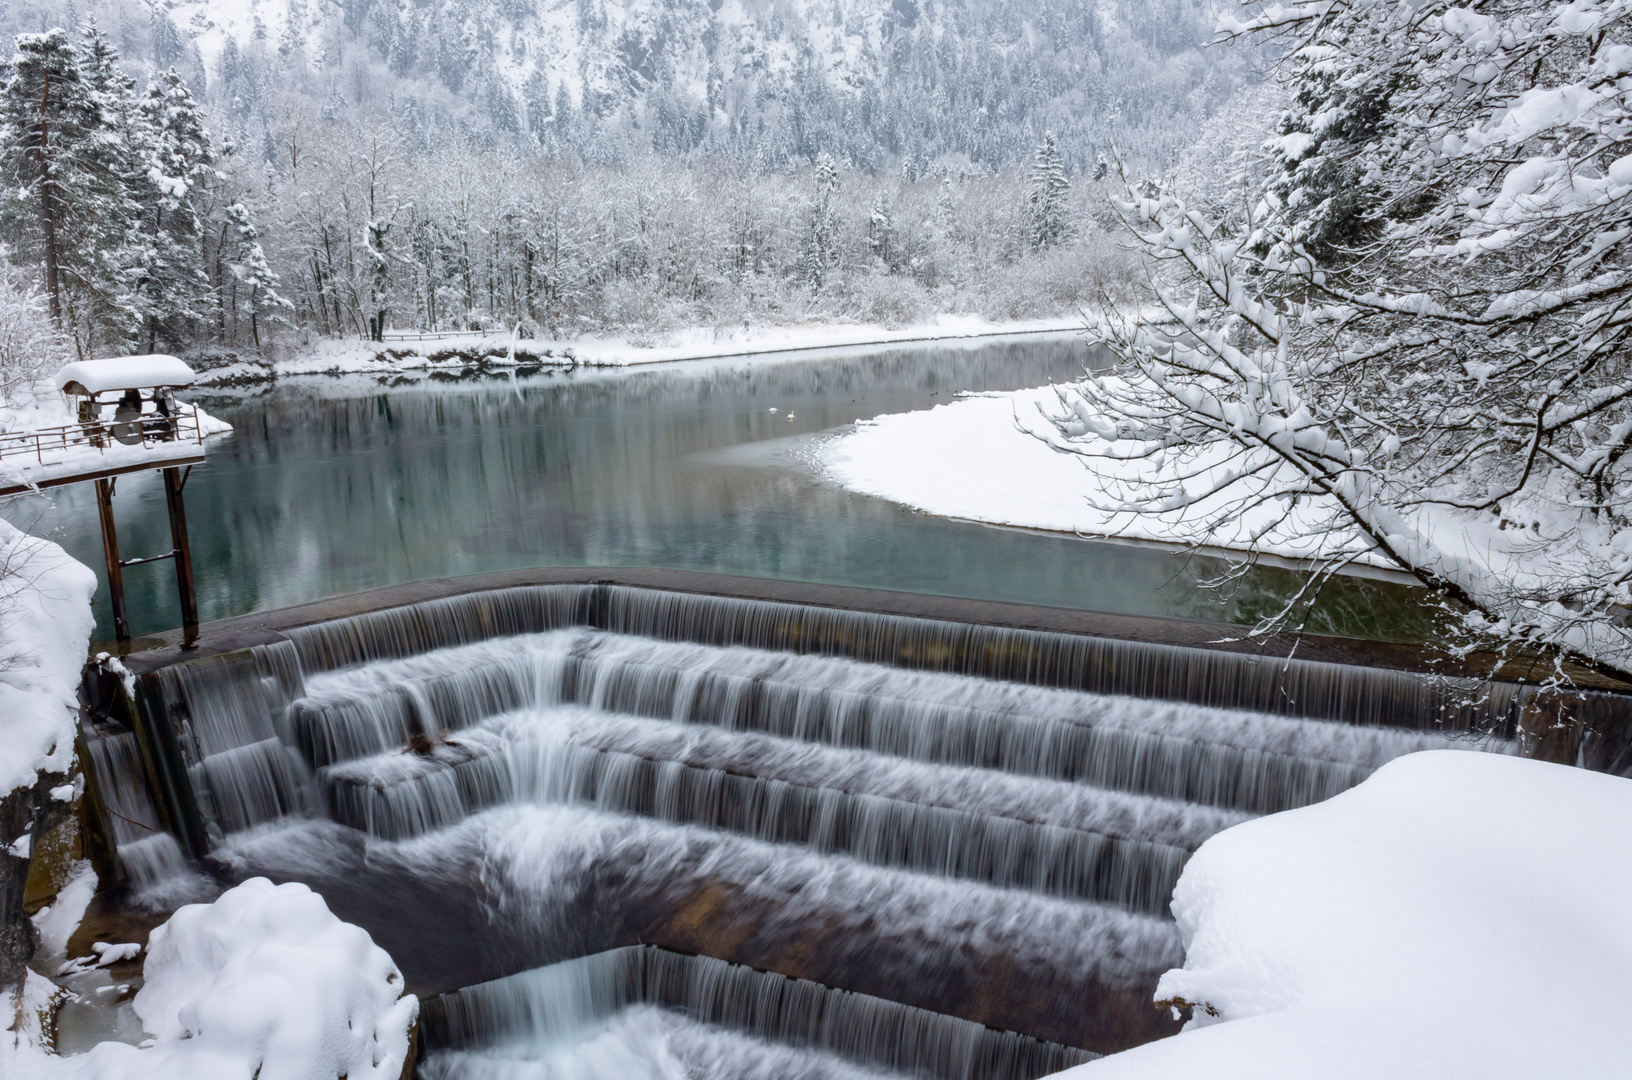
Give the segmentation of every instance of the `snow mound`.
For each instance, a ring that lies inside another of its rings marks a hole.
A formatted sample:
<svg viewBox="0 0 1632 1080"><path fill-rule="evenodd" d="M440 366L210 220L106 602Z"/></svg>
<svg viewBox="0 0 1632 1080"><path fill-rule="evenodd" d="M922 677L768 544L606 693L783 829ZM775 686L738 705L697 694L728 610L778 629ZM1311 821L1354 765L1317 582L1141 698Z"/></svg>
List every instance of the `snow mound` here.
<svg viewBox="0 0 1632 1080"><path fill-rule="evenodd" d="M403 1071L410 1029L418 1014L417 998L403 993L404 979L391 959L362 929L337 919L320 896L298 882L280 885L256 877L222 894L214 903L181 907L150 939L143 984L133 1008L154 1040L140 1048L109 1041L76 1058L35 1057L32 1075L103 1080L336 1080L397 1080Z"/></svg>
<svg viewBox="0 0 1632 1080"><path fill-rule="evenodd" d="M35 783L36 772L68 773L73 757L78 683L94 625L91 603L97 584L95 574L51 542L29 536L0 519L0 795ZM13 845L27 838L0 837L0 845Z"/></svg>
<svg viewBox="0 0 1632 1080"><path fill-rule="evenodd" d="M1624 913L1632 888L1632 863L1623 854L1632 827L1632 780L1506 756L1437 751L1397 758L1354 789L1320 804L1240 824L1208 840L1184 870L1172 904L1186 943L1186 966L1163 975L1156 997L1199 1003L1183 1034L1061 1073L1076 1080L1131 1078L1459 1078L1610 1077L1632 1072L1632 923Z"/></svg>

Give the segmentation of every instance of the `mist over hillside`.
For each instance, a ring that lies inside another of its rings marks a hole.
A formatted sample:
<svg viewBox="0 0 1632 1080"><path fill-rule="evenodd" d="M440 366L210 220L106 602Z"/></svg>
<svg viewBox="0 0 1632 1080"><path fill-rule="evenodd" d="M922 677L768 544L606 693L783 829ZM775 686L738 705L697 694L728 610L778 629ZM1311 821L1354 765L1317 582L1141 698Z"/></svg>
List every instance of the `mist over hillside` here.
<svg viewBox="0 0 1632 1080"><path fill-rule="evenodd" d="M450 128L488 144L505 141L609 164L638 149L691 156L720 151L778 169L808 162L823 152L859 168L1000 167L1028 161L1044 132L1053 131L1068 170L1089 166L1113 143L1125 154L1159 163L1194 138L1205 118L1236 86L1247 63L1239 51L1200 48L1211 32L1214 6L1193 0L949 0L393 0L225 0L203 3L95 3L24 0L0 8L0 30L10 35L98 18L131 69L178 68L197 94L224 112L240 145L270 149L280 99L291 92L316 101L327 115L389 113L429 143Z"/></svg>

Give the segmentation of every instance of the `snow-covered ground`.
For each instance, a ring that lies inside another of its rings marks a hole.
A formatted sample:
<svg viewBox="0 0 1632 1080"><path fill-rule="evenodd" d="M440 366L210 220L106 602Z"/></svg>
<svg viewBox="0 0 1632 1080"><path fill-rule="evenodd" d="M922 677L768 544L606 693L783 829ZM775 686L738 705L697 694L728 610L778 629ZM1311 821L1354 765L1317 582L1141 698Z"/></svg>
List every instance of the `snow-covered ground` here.
<svg viewBox="0 0 1632 1080"><path fill-rule="evenodd" d="M507 333L373 342L327 339L269 366L242 363L201 372L202 385L308 374L389 373L436 368L463 368L477 357L492 365L545 363L605 367L617 367L685 360L770 354L838 347L1080 331L1080 318L995 323L977 317L943 315L927 322L895 329L873 324L830 323L685 329L631 340L627 337L583 337L556 339L514 339Z"/></svg>
<svg viewBox="0 0 1632 1080"><path fill-rule="evenodd" d="M322 898L300 883L277 885L258 877L229 890L212 903L185 906L151 934L141 987L131 1003L148 1037L140 1046L109 1040L80 1055L58 1056L43 1048L38 1030L0 1039L0 1074L19 1080L250 1080L310 1080L339 1077L397 1080L402 1074L418 1006L392 959L364 931L333 916ZM46 978L31 972L25 999L37 1011L59 992ZM130 946L102 950L101 963L130 954Z"/></svg>
<svg viewBox="0 0 1632 1080"><path fill-rule="evenodd" d="M1185 869L1172 902L1186 945L1186 965L1163 976L1156 997L1193 1003L1199 1016L1179 1035L1055 1075L1072 1080L1277 1080L1392 1080L1403 1077L1480 1080L1626 1077L1632 1069L1632 922L1625 917L1632 865L1622 854L1632 827L1632 780L1525 759L1437 750L1398 758L1355 788L1324 803L1236 825L1206 842Z"/></svg>
<svg viewBox="0 0 1632 1080"><path fill-rule="evenodd" d="M1053 387L969 396L928 410L879 417L823 445L818 457L828 477L849 489L897 502L931 514L1011 526L1177 544L1202 542L1221 548L1244 549L1256 538L1261 550L1294 560L1333 555L1331 534L1321 536L1326 548L1306 537L1323 534L1306 526L1323 512L1318 502L1306 500L1283 525L1272 524L1273 505L1233 519L1228 530L1206 535L1196 527L1213 508L1205 503L1160 516L1114 510L1115 492L1107 489L1103 479L1157 476L1164 464L1160 458L1133 463L1064 452L1067 440L1048 418L1068 414L1077 399L1067 391L1065 404ZM1351 534L1336 537L1336 551L1360 553L1360 540ZM1361 553L1357 562L1384 563Z"/></svg>

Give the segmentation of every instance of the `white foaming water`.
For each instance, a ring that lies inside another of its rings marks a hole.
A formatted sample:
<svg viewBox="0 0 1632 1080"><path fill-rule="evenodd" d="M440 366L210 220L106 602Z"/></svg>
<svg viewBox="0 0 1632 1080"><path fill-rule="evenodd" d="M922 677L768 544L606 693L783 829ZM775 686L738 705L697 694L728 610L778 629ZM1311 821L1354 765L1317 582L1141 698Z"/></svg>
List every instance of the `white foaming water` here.
<svg viewBox="0 0 1632 1080"><path fill-rule="evenodd" d="M397 748L414 732L465 728L501 711L573 700L598 708L769 733L930 761L1041 775L1258 812L1305 804L1351 787L1378 765L1402 753L1455 746L1501 750L1507 744L1397 728L1374 728L1032 687L975 678L899 670L838 659L651 641L576 630L487 642L313 677L292 712L303 743L319 765Z"/></svg>
<svg viewBox="0 0 1632 1080"><path fill-rule="evenodd" d="M85 740L99 784L99 795L116 840L121 849L127 844L158 835L163 831L159 815L144 779L145 770L135 732L124 732Z"/></svg>
<svg viewBox="0 0 1632 1080"><path fill-rule="evenodd" d="M715 1067L779 1065L807 1075L828 1075L828 1052L877 1068L944 1080L1035 1076L1094 1058L1093 1054L893 1002L721 961L641 945L606 951L470 987L428 1001L422 1015L422 1030L429 1046L459 1050L473 1045L489 1047L497 1058L560 1059L562 1047L581 1041L607 1022L643 1005L665 1006L715 1030L691 1038L693 1049L711 1048ZM719 1054L723 1031L772 1038L785 1045L781 1053L769 1054L759 1047L744 1062L741 1045L730 1047L738 1053ZM792 1049L818 1052L803 1060ZM738 1075L721 1070L707 1075Z"/></svg>
<svg viewBox="0 0 1632 1080"><path fill-rule="evenodd" d="M168 911L182 904L208 901L220 892L219 886L203 874L188 860L175 839L169 833L157 833L142 839L119 844L118 859L131 890L131 904L137 908L154 911Z"/></svg>
<svg viewBox="0 0 1632 1080"><path fill-rule="evenodd" d="M496 717L421 756L396 754L345 763L325 770L330 806L338 819L385 838L402 838L452 823L473 810L515 800L588 803L606 811L637 813L847 854L867 862L1116 903L1160 914L1189 850L1243 816L1061 783L1007 777L987 770L955 769L760 736L740 736L565 707ZM694 764L683 743L695 735L740 751L724 768L706 760Z"/></svg>
<svg viewBox="0 0 1632 1080"><path fill-rule="evenodd" d="M698 1077L717 1077L735 1080L871 1080L902 1075L857 1065L824 1051L787 1046L693 1021L666 1009L635 1005L602 1024L589 1026L576 1038L530 1046L512 1046L479 1051L442 1051L429 1054L418 1067L423 1080L691 1080Z"/></svg>
<svg viewBox="0 0 1632 1080"><path fill-rule="evenodd" d="M620 863L619 852L639 852L639 862L628 867L629 877L643 888L678 896L714 883L739 892L766 910L764 930L774 937L778 927L792 940L813 924L856 928L895 942L934 941L938 947L978 955L1005 955L1021 970L1028 964L1125 974L1175 962L1183 956L1174 926L1165 920L1108 907L864 864L855 860L693 827L569 807L509 807L476 816L458 826L400 846L401 857L415 862L457 858L475 846L501 883L495 908L502 917L567 906L579 888L584 868L600 863Z"/></svg>

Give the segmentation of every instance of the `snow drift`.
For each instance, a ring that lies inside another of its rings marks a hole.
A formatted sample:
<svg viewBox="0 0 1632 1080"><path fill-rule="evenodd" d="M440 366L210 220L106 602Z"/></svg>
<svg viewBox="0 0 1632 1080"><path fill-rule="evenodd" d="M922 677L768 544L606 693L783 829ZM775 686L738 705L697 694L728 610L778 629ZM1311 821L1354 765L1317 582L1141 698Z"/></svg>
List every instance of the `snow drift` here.
<svg viewBox="0 0 1632 1080"><path fill-rule="evenodd" d="M57 544L29 536L0 519L0 795L34 783L38 772L67 774L73 759L78 682L94 624L91 605L97 582L93 571L69 557ZM0 837L0 845L25 844L27 838Z"/></svg>
<svg viewBox="0 0 1632 1080"><path fill-rule="evenodd" d="M402 1074L419 1002L403 992L404 979L391 959L364 930L334 917L321 897L299 883L277 885L256 877L226 892L213 903L184 906L151 935L144 985L134 1000L135 1011L154 1038L139 1048L116 1042L103 1042L83 1056L64 1058L23 1050L6 1071L7 1076L96 1080L331 1080L342 1076L357 1080L397 1080ZM0 1043L0 1064L8 1049Z"/></svg>
<svg viewBox="0 0 1632 1080"><path fill-rule="evenodd" d="M1056 1075L1082 1080L1157 1077L1216 1078L1504 1078L1625 1076L1632 1058L1632 924L1624 917L1632 867L1620 854L1632 829L1632 781L1527 759L1436 750L1395 759L1355 788L1326 802L1245 823L1210 838L1187 866L1172 903L1186 944L1186 963L1162 977L1156 996L1195 1005L1185 1033Z"/></svg>

